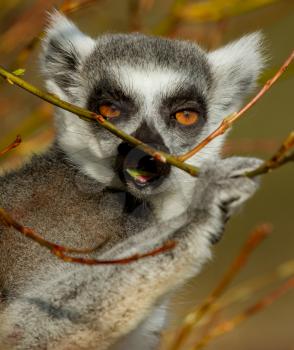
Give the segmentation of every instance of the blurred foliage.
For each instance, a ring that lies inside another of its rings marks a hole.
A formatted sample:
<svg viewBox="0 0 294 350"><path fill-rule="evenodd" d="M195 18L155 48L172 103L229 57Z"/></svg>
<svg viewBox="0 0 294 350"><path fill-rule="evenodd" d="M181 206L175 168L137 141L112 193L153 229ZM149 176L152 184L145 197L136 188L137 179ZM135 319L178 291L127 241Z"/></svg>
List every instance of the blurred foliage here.
<svg viewBox="0 0 294 350"><path fill-rule="evenodd" d="M179 8L177 13L178 17L184 20L195 21L199 22L218 21L225 18L242 14L259 8L274 3L280 0L225 0L227 1L219 0L212 0L210 1L201 1L196 3L192 3L182 8Z"/></svg>
<svg viewBox="0 0 294 350"><path fill-rule="evenodd" d="M95 0L90 1L68 0L64 1L44 0L6 1L0 0L0 63L11 69L26 69L25 79L40 87L43 83L38 68L39 41L46 19L46 10L51 8L53 4L62 9L85 31L95 36L103 32L120 32L139 31L149 34L158 34L170 37L177 37L198 42L207 49L212 50L245 33L262 29L266 38L266 50L271 58L261 79L262 83L269 78L293 48L294 20L294 4L293 0L158 0ZM240 214L232 220L223 240L216 248L215 262L209 265L205 272L180 293L174 300L171 330L186 313L207 295L221 275L250 228L260 221L271 221L275 228L274 233L255 254L245 270L238 277L236 283L244 282L249 278L260 278L267 276L285 261L293 258L294 237L293 232L293 166L289 166L265 177L262 187L258 194ZM275 150L293 126L293 65L284 77L235 127L225 148L226 154L241 154L268 158ZM2 169L19 166L32 152L41 152L48 146L54 137L53 108L4 81L0 81L0 150L12 142L17 134L21 134L23 141L21 145L0 160ZM234 332L208 346L207 349L266 350L293 350L294 337L293 330L293 317L294 301L292 296L286 296L262 314L252 319ZM233 303L228 310L220 311L217 318L230 315L242 310L249 302L243 298L241 306ZM249 296L252 304L262 294L258 290ZM264 285L265 292L276 285L274 280L270 280L270 286Z"/></svg>

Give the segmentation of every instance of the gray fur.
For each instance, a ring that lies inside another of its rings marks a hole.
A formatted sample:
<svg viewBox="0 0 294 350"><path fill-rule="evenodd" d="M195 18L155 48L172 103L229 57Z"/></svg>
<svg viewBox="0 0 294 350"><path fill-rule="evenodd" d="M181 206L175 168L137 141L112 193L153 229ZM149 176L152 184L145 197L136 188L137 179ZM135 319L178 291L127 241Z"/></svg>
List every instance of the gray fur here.
<svg viewBox="0 0 294 350"><path fill-rule="evenodd" d="M201 165L201 175L195 179L176 168L163 168L165 176L143 187L138 187L129 179L121 180L119 170L142 155L98 126L81 120L64 111L58 111L56 118L57 139L46 154L34 157L31 162L18 171L7 174L0 178L0 203L18 220L50 240L72 247L98 247L90 256L100 259L112 259L150 250L160 246L167 240L174 240L178 243L173 251L126 265L79 266L60 261L36 244L0 224L0 348L20 350L37 349L97 349L101 350L156 349L160 333L165 321L165 306L168 295L188 279L196 275L210 256L210 246L221 238L225 223L235 210L255 192L257 186L256 182L238 175L257 166L259 161L247 158L219 159L218 154L222 144L220 138L190 160L192 164ZM225 114L239 106L241 100L252 88L262 65L259 49L260 35L254 34L214 53L206 53L194 43L150 37L139 34L101 36L95 41L82 34L74 25L56 12L52 17L43 46L42 68L46 76L48 88L62 98L97 111L100 101L116 100L127 112L115 121L120 128L161 149L180 154L198 142L214 128ZM195 108L202 120L194 127L179 127L171 117L180 108Z"/></svg>

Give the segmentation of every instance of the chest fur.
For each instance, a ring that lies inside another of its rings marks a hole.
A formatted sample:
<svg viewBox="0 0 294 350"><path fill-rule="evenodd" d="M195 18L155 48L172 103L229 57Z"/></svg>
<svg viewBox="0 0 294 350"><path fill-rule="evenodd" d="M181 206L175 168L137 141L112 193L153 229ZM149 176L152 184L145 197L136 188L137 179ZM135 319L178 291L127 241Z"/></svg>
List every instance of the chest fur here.
<svg viewBox="0 0 294 350"><path fill-rule="evenodd" d="M102 189L97 182L86 177L61 158L56 156L42 157L37 159L20 171L6 176L0 179L0 199L1 205L12 214L14 218L24 225L32 228L38 233L49 240L67 246L79 248L89 248L98 247L95 256L99 258L99 253L109 248L127 237L137 233L147 225L148 218L153 216L145 204L136 202L130 195L122 191L115 191ZM25 285L32 275L36 274L47 266L51 268L66 269L66 265L37 244L24 237L19 233L0 224L0 290L4 294L15 294Z"/></svg>

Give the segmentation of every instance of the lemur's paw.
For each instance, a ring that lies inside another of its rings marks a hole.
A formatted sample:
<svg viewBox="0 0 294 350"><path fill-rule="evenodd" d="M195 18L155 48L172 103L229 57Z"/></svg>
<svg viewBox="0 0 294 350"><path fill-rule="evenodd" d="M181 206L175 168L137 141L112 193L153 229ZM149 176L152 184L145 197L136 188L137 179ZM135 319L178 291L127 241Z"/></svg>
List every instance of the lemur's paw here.
<svg viewBox="0 0 294 350"><path fill-rule="evenodd" d="M221 238L225 224L233 213L249 198L254 194L258 187L258 181L254 178L250 178L243 176L246 172L257 168L262 163L260 160L253 158L233 157L208 163L204 167L199 177L200 183L204 189L201 196L202 203L197 203L201 206L209 207L215 218L220 221L218 227L217 232L213 232L211 240L212 243L217 243Z"/></svg>

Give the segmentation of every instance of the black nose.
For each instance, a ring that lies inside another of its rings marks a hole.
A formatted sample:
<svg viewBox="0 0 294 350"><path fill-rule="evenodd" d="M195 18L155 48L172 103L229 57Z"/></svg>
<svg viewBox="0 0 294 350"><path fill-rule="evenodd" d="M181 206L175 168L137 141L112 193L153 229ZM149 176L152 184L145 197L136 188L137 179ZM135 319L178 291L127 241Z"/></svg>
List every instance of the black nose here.
<svg viewBox="0 0 294 350"><path fill-rule="evenodd" d="M130 143L125 142L123 142L119 144L117 150L118 150L118 154L122 156L126 156L132 149L134 147L129 144Z"/></svg>
<svg viewBox="0 0 294 350"><path fill-rule="evenodd" d="M126 156L129 152L135 149L134 146L133 146L126 142L123 142L119 144L117 148L118 154L122 156ZM162 144L149 144L148 142L148 145L154 148L154 149L168 153L169 153L169 151L167 147ZM146 154L142 151L139 151L143 154Z"/></svg>

